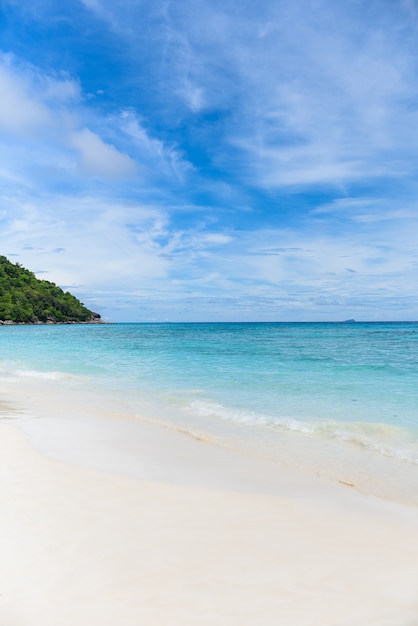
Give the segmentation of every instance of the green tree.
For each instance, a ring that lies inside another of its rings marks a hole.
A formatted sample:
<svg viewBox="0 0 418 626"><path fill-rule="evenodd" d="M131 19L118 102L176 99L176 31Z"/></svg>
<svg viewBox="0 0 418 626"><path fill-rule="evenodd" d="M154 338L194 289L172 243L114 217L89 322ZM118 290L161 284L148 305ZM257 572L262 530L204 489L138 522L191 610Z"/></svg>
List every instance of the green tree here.
<svg viewBox="0 0 418 626"><path fill-rule="evenodd" d="M70 322L79 322L100 321L100 316L85 307L78 299L68 292L64 292L61 288L49 281L37 279L34 274L17 263L13 264L4 256L0 256L0 320L11 320L15 322L33 323L50 321L63 323Z"/></svg>

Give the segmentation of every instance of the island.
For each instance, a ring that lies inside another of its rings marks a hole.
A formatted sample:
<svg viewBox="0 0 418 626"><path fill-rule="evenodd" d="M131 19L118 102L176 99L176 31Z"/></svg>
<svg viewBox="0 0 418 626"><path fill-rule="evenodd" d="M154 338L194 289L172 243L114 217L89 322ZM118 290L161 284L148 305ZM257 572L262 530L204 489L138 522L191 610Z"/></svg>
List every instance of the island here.
<svg viewBox="0 0 418 626"><path fill-rule="evenodd" d="M36 278L35 274L17 263L12 263L4 256L0 256L0 325L23 324L89 323L102 323L101 316L85 307L76 297L62 289L52 282Z"/></svg>

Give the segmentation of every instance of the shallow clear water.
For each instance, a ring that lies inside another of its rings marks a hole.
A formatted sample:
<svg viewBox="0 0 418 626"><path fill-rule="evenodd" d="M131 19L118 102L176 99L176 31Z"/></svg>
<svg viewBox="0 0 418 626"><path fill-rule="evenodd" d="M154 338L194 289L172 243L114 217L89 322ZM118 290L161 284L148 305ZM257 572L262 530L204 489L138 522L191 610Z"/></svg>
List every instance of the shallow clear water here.
<svg viewBox="0 0 418 626"><path fill-rule="evenodd" d="M173 425L208 434L220 441L236 442L261 454L293 456L292 442L299 446L300 464L316 465L313 456L339 456L341 448L323 447L325 442L371 451L375 455L395 458L412 465L418 465L418 323L226 323L222 324L134 324L0 327L0 370L3 376L53 378L97 390L119 399L128 414L144 415Z"/></svg>

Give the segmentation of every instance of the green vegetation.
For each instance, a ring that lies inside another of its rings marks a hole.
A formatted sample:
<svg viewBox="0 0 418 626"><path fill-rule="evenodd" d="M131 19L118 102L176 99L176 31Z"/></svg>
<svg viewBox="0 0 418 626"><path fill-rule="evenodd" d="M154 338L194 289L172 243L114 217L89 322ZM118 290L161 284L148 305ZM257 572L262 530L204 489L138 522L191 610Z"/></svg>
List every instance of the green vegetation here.
<svg viewBox="0 0 418 626"><path fill-rule="evenodd" d="M68 292L64 291L52 282L37 279L34 274L20 265L11 263L6 257L0 255L0 320L18 323L47 323L100 322L100 315L89 310L75 297Z"/></svg>

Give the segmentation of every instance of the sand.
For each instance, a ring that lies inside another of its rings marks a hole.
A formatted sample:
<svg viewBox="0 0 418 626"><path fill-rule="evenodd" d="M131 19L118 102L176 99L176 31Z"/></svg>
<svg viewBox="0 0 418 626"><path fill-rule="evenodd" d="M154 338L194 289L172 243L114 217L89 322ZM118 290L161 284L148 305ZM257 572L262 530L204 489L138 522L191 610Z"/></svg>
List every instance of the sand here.
<svg viewBox="0 0 418 626"><path fill-rule="evenodd" d="M352 487L284 471L272 481L270 464L152 425L90 415L88 420L48 416L43 419L4 420L0 422L0 626L185 626L189 625L378 626L418 626L418 509L364 495Z"/></svg>

